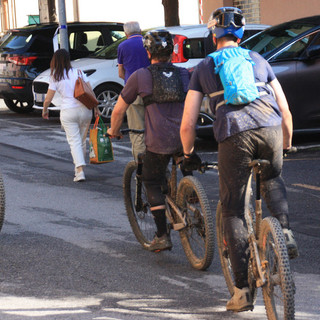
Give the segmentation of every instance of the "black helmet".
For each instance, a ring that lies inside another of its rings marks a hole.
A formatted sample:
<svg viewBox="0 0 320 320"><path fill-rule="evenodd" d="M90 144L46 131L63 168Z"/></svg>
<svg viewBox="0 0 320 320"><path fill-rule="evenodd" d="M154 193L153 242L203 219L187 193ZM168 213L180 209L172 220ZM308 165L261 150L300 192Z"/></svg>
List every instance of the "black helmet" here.
<svg viewBox="0 0 320 320"><path fill-rule="evenodd" d="M173 50L173 41L172 36L169 31L163 30L155 30L148 32L144 37L143 42L145 49L147 49L150 53L152 57L154 55L159 56L168 56L168 57L172 54Z"/></svg>
<svg viewBox="0 0 320 320"><path fill-rule="evenodd" d="M245 20L240 9L233 7L223 7L215 10L210 17L208 23L208 28L212 29L214 35L217 39L225 36L231 34L240 39L243 37L245 26Z"/></svg>

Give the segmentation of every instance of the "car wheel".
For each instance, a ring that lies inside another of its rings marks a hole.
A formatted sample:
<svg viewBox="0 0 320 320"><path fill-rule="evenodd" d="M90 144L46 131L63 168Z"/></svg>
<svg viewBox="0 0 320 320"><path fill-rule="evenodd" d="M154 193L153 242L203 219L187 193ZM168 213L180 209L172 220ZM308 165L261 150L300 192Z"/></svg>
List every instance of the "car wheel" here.
<svg viewBox="0 0 320 320"><path fill-rule="evenodd" d="M4 99L4 101L7 107L12 111L18 113L28 113L33 111L33 102L14 100L8 99Z"/></svg>
<svg viewBox="0 0 320 320"><path fill-rule="evenodd" d="M96 88L94 91L99 102L99 103L98 107L101 113L101 117L105 120L110 120L113 109L117 101L122 88L120 85L110 84L103 84Z"/></svg>

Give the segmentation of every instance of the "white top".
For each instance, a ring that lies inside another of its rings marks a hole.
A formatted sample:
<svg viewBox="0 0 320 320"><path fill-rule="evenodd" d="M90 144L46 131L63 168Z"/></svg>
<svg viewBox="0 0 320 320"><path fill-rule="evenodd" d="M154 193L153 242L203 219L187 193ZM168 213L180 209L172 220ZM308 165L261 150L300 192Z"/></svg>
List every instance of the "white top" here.
<svg viewBox="0 0 320 320"><path fill-rule="evenodd" d="M55 81L52 76L50 76L49 83L49 89L56 91L61 95L62 101L60 108L63 109L73 108L78 107L83 105L81 102L74 98L74 93L75 83L78 78L78 71L79 70L71 68L68 73L68 77L67 78L66 71L64 71L64 79L63 79L59 81ZM83 81L88 82L87 76L82 72Z"/></svg>

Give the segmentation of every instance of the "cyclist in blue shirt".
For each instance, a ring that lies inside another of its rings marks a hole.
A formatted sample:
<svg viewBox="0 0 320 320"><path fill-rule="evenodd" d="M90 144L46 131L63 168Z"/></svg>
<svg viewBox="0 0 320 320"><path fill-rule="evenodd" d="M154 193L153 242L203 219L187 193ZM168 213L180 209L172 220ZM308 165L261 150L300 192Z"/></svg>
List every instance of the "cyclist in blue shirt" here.
<svg viewBox="0 0 320 320"><path fill-rule="evenodd" d="M268 62L256 52L250 51L250 56L254 63L253 69L255 82L266 83L257 89L265 93L248 104L236 105L222 103L220 107L216 106L224 99L223 95L213 95L210 99L210 106L216 117L213 127L215 138L219 144L218 149L218 157L220 196L222 207L224 229L235 281L234 296L227 302L227 310L236 311L245 311L253 308L253 303L250 291L248 287L248 248L247 233L244 216L244 192L251 169L248 165L254 159L259 158L269 160L270 164L263 173L261 177L261 191L270 211L279 221L283 229L290 259L298 256L298 251L288 219L288 205L285 185L281 175L283 160L283 149L290 149L292 138L292 118L285 95ZM213 58L209 56L202 61L195 69L190 82L180 131L185 157L183 164L185 168L194 169L201 161L194 151L195 128L203 96L223 90L223 86L219 76L214 71L215 66ZM238 47L244 32L245 22L241 10L231 7L223 7L214 11L207 27L212 28L213 40L217 46L217 51Z"/></svg>

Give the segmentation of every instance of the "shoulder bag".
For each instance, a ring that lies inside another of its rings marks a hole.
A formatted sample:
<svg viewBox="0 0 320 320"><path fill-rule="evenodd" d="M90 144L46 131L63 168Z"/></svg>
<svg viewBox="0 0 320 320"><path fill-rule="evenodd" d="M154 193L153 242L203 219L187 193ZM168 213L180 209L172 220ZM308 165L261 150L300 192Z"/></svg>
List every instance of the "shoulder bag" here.
<svg viewBox="0 0 320 320"><path fill-rule="evenodd" d="M81 70L78 70L78 79L76 80L74 92L74 97L87 107L90 111L91 110L96 107L99 103L95 96L95 95L93 91L83 79Z"/></svg>

